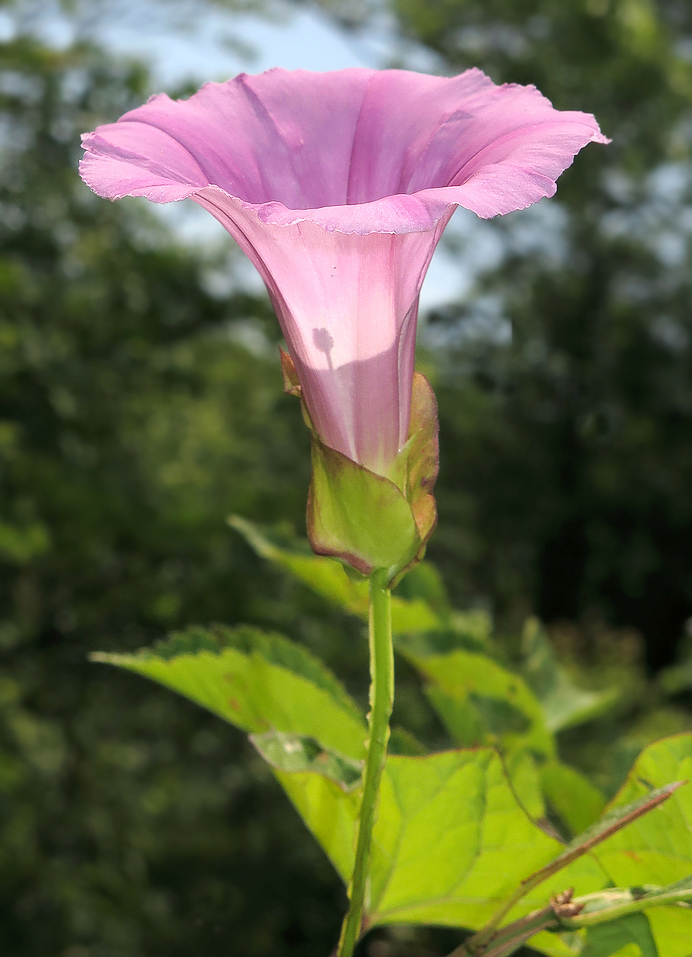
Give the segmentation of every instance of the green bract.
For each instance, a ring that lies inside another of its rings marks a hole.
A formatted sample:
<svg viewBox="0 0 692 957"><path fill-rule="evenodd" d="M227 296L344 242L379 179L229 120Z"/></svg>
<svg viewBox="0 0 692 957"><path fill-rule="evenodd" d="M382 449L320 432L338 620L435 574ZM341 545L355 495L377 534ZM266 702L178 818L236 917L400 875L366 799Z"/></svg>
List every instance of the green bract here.
<svg viewBox="0 0 692 957"><path fill-rule="evenodd" d="M307 526L310 543L316 554L336 558L366 577L376 569L386 569L389 583L395 584L402 575L422 558L436 522L436 509L432 491L438 471L438 427L435 397L427 380L419 372L414 375L409 439L392 464L388 478L380 475L324 444L312 426L292 361L287 354L281 353L286 391L301 398L304 417L311 433L312 451L312 474L307 506Z"/></svg>

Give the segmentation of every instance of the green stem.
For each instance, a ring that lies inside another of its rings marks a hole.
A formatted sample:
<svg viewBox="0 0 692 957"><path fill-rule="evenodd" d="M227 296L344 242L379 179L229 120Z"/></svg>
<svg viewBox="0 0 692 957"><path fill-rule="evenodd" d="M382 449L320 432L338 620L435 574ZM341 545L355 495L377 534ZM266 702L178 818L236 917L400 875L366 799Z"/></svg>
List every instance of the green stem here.
<svg viewBox="0 0 692 957"><path fill-rule="evenodd" d="M343 925L337 957L351 957L356 943L360 936L366 892L373 828L376 816L380 782L385 763L394 690L394 672L391 627L391 594L387 584L387 572L383 569L377 569L370 578L369 638L371 675L369 729L366 751L363 791L359 817L354 868L349 892L350 906Z"/></svg>
<svg viewBox="0 0 692 957"><path fill-rule="evenodd" d="M472 957L476 954L486 957L505 957L512 954L533 936L543 930L556 928L559 922L552 905L532 913L495 932L487 943L478 948L475 935L453 951L448 957Z"/></svg>

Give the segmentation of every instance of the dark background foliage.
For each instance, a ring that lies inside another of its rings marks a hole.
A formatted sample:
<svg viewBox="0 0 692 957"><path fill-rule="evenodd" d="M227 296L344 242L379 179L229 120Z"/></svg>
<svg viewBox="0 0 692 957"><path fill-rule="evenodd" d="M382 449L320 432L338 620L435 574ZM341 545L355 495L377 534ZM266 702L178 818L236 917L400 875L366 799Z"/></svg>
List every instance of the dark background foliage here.
<svg viewBox="0 0 692 957"><path fill-rule="evenodd" d="M225 525L228 513L301 529L309 465L308 444L295 401L281 394L276 327L266 301L234 287L219 295L212 278L235 262L178 246L142 203L97 201L77 179L78 134L140 102L148 91L145 68L116 61L87 43L56 51L26 34L3 43L0 67L0 951L14 957L324 956L337 935L344 891L264 767L241 736L167 692L86 661L90 649L132 649L190 621L250 622L280 629L320 653L363 701L367 663L360 629L263 565ZM686 3L633 0L390 0L400 37L439 53L442 70L481 66L499 81L534 83L560 108L594 111L614 145L587 149L562 179L556 201L483 227L494 252L468 297L427 317L423 360L439 396L443 453L439 488L440 526L430 549L458 605L490 607L507 634L531 611L553 624L562 648L593 669L631 666L641 633L650 670L670 662L692 611L692 321L690 317L691 11ZM371 954L442 953L458 938L419 934L417 943L370 941ZM414 730L434 741L437 731L403 665L399 682ZM367 30L379 8L325 2L326 10L349 31ZM455 239L460 261L478 235ZM614 627L631 629L628 641L611 637ZM563 743L578 758L584 741Z"/></svg>

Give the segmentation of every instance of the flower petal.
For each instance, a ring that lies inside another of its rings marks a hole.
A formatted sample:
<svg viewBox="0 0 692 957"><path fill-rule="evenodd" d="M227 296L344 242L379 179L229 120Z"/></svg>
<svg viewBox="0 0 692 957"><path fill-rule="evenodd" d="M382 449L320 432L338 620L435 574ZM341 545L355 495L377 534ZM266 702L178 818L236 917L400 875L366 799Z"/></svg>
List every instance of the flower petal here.
<svg viewBox="0 0 692 957"><path fill-rule="evenodd" d="M144 196L153 201L163 203L187 198L197 189L207 185L208 181L194 155L180 145L172 135L138 121L121 121L117 123L99 127L95 132L82 135L82 144L86 151L80 163L80 174L89 187L100 195L110 199L118 199L124 196Z"/></svg>
<svg viewBox="0 0 692 957"><path fill-rule="evenodd" d="M345 204L350 154L364 89L374 71L358 69L317 75L302 71L289 72L276 68L258 76L241 75L223 84L208 83L187 100L172 101L166 94L154 96L145 104L124 115L117 123L101 127L83 142L87 151L110 162L122 150L124 160L159 173L163 161L175 183L190 169L190 185L215 185L251 204L278 201L290 209ZM109 189L107 163L84 167L84 178L98 193ZM131 150L131 143L138 142L139 150ZM183 161L183 153L189 154L190 162Z"/></svg>
<svg viewBox="0 0 692 957"><path fill-rule="evenodd" d="M213 214L245 251L264 279L290 349L313 424L323 443L384 476L408 438L418 297L433 251L454 208L461 204L484 218L524 207L555 192L555 180L588 141L606 142L592 115L557 111L534 87L495 84L477 69L449 78L398 71L349 70L320 74L275 70L253 77L242 75L223 84L208 84L184 102L161 95L83 138L86 154L79 169L89 186L103 196L140 195L161 203L190 197Z"/></svg>
<svg viewBox="0 0 692 957"><path fill-rule="evenodd" d="M249 207L216 187L206 187L192 197L217 218L243 249L264 279L297 370L314 427L328 445L381 474L408 437L411 381L413 373L418 298L423 279L446 221L442 220L430 230L399 234L329 231L308 220L280 226L260 220L261 208Z"/></svg>
<svg viewBox="0 0 692 957"><path fill-rule="evenodd" d="M201 187L215 186L254 209L264 223L283 226L309 220L328 230L356 233L427 231L444 218L450 205L463 205L486 217L521 208L555 192L555 180L588 141L606 142L592 115L558 111L534 87L498 86L476 69L448 78L398 71L348 70L322 74L275 69L255 77L242 75L223 84L208 84L186 101L173 101L163 94L84 138L83 179L103 196L143 195L159 203L190 197Z"/></svg>
<svg viewBox="0 0 692 957"><path fill-rule="evenodd" d="M380 196L446 187L465 182L485 166L507 163L555 180L582 147L592 140L606 143L593 116L583 113L558 111L535 87L506 84L498 87L480 71L473 69L451 79L398 71L382 71L371 80L363 104L353 156L349 202L366 202Z"/></svg>

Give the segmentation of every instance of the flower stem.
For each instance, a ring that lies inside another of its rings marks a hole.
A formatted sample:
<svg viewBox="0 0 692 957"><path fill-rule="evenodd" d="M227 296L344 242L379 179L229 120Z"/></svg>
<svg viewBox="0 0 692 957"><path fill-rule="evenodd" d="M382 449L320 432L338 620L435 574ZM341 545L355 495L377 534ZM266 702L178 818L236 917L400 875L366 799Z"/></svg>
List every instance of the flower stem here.
<svg viewBox="0 0 692 957"><path fill-rule="evenodd" d="M358 824L355 863L349 891L350 905L343 926L337 956L351 957L360 933L366 895L373 827L375 823L380 782L385 763L394 690L394 674L391 623L391 594L387 584L386 569L377 569L370 578L369 637L371 675L369 729L367 741L363 790Z"/></svg>

